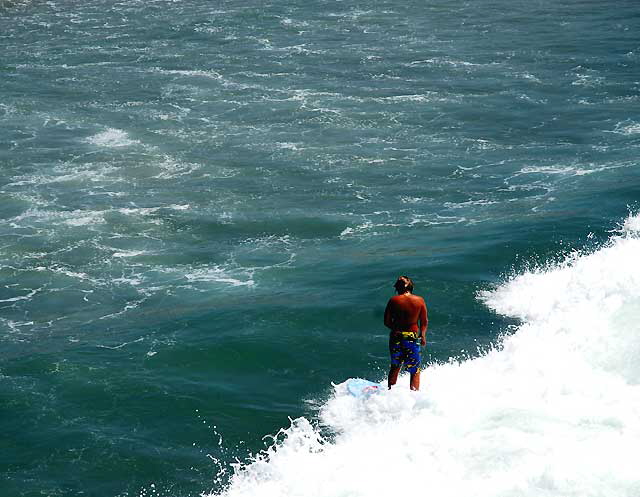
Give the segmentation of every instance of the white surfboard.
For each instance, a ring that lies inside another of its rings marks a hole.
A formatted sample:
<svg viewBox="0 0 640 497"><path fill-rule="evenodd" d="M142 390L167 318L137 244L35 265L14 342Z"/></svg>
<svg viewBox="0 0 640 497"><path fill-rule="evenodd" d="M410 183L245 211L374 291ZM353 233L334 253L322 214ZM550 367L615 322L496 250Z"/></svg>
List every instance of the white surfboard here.
<svg viewBox="0 0 640 497"><path fill-rule="evenodd" d="M357 378L352 378L347 380L346 385L347 390L349 394L355 397L361 397L366 396L380 392L382 388L380 384L372 382L368 380Z"/></svg>

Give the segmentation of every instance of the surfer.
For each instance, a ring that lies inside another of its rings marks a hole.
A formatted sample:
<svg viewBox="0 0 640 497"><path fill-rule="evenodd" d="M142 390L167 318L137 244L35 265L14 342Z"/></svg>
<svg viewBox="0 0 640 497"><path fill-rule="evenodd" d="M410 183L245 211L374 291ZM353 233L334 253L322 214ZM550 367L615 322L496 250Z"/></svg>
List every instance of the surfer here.
<svg viewBox="0 0 640 497"><path fill-rule="evenodd" d="M413 282L408 276L400 276L394 285L397 294L388 301L384 316L384 325L390 329L389 346L391 361L391 365L388 377L388 389L396 384L398 375L403 364L410 375L410 390L419 390L420 382L420 347L426 345L426 333L428 322L426 305L423 298L413 294Z"/></svg>

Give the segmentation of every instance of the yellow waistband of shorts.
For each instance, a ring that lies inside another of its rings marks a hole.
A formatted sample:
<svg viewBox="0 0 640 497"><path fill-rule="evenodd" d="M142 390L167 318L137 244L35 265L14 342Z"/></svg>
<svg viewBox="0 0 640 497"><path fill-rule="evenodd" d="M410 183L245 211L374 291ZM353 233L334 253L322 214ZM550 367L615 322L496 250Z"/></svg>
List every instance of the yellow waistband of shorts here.
<svg viewBox="0 0 640 497"><path fill-rule="evenodd" d="M405 338L418 338L420 335L418 331L396 331L391 333L394 335L399 335Z"/></svg>

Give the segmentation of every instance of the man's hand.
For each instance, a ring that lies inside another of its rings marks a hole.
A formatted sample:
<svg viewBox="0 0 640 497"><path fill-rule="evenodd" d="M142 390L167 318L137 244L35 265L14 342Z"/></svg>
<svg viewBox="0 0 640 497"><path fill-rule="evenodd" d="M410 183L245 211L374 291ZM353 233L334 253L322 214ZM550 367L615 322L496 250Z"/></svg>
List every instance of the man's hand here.
<svg viewBox="0 0 640 497"><path fill-rule="evenodd" d="M426 344L426 340L425 336L421 336L421 346L425 346Z"/></svg>

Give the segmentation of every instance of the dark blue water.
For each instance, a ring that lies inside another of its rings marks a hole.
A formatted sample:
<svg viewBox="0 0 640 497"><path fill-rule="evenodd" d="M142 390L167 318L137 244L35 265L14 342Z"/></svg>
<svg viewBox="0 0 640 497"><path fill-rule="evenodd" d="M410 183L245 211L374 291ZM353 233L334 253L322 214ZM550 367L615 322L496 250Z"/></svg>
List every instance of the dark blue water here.
<svg viewBox="0 0 640 497"><path fill-rule="evenodd" d="M331 384L356 376L383 379L388 363L382 313L397 275L410 274L429 307L431 325L424 360L429 364L477 357L529 315L496 310L477 296L532 268L560 261L574 250L599 251L624 220L633 230L640 189L637 159L640 146L640 9L636 2L395 2L217 2L0 1L0 390L2 495L13 496L190 496L225 490L236 459L244 463L266 444L263 439L302 415L313 423L334 394ZM628 496L632 490L622 471L592 495ZM365 487L340 479L320 495L372 495ZM566 495L560 488L534 486L520 495ZM262 495L315 495L289 486ZM246 482L227 490L258 496ZM255 477L258 485L274 481L269 471ZM487 496L505 490L488 485Z"/></svg>

